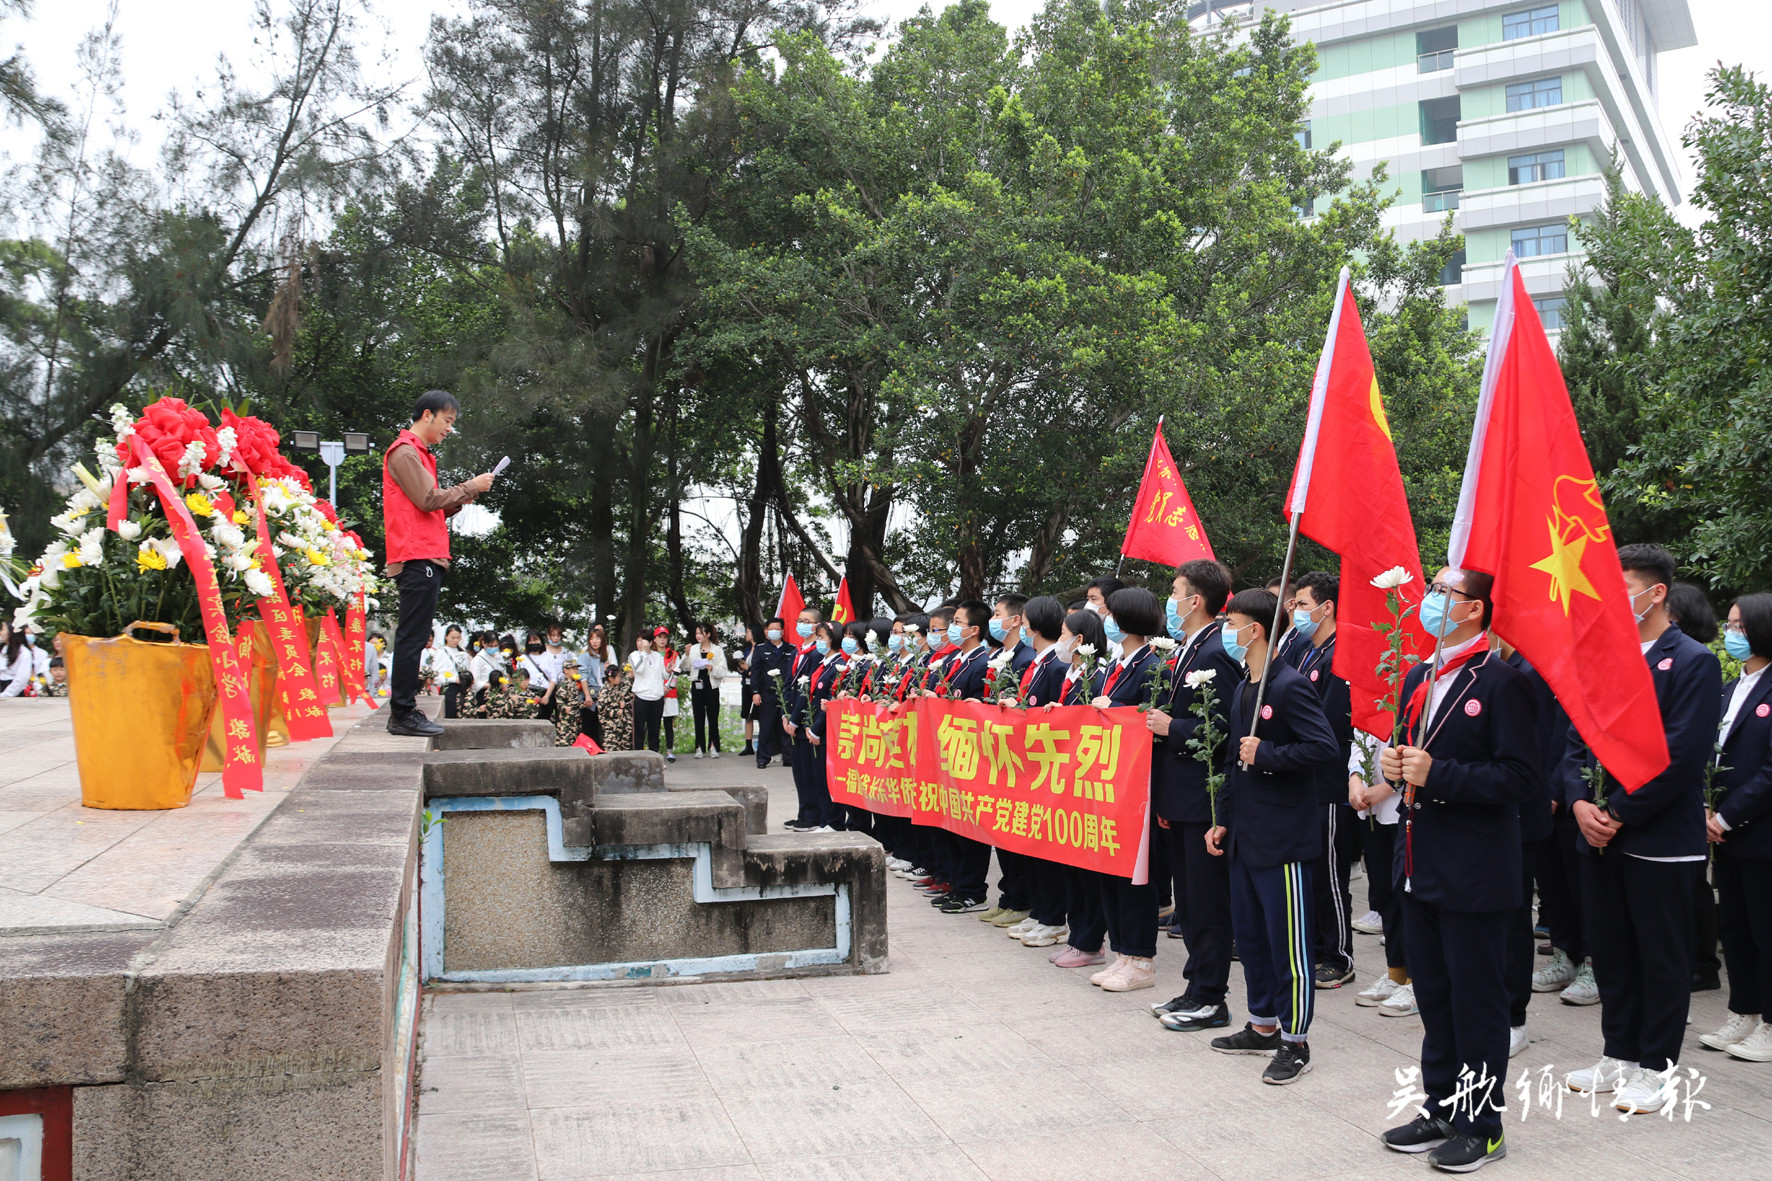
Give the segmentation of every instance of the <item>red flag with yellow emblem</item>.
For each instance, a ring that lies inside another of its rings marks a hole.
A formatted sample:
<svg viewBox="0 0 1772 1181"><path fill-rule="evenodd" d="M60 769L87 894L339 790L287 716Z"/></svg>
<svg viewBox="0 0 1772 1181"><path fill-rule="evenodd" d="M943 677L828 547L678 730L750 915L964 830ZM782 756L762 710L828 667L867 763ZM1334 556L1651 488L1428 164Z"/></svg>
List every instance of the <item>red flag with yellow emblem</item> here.
<svg viewBox="0 0 1772 1181"><path fill-rule="evenodd" d="M1510 251L1506 261L1462 490L1448 550L1449 565L1493 574L1494 631L1521 652L1545 679L1600 762L1628 790L1634 790L1669 766L1669 756L1654 686L1642 653L1616 546L1560 369Z"/></svg>
<svg viewBox="0 0 1772 1181"><path fill-rule="evenodd" d="M1198 558L1214 559L1214 555L1201 523L1167 446L1159 418L1140 487L1121 550L1122 556L1151 561L1173 567Z"/></svg>
<svg viewBox="0 0 1772 1181"><path fill-rule="evenodd" d="M852 622L857 618L845 575L841 578L830 621L835 624L846 624Z"/></svg>
<svg viewBox="0 0 1772 1181"><path fill-rule="evenodd" d="M1333 671L1350 685L1353 725L1384 740L1389 737L1393 715L1379 703L1391 691L1377 671L1390 642L1374 625L1389 626L1392 619L1385 590L1372 585L1376 577L1401 566L1409 579L1395 589L1405 603L1418 605L1424 589L1416 537L1388 421L1360 316L1344 267L1314 383L1307 425L1287 502L1287 517L1299 512L1299 532L1335 552L1342 560ZM1420 656L1432 655L1428 639L1411 612L1406 621L1405 650Z"/></svg>

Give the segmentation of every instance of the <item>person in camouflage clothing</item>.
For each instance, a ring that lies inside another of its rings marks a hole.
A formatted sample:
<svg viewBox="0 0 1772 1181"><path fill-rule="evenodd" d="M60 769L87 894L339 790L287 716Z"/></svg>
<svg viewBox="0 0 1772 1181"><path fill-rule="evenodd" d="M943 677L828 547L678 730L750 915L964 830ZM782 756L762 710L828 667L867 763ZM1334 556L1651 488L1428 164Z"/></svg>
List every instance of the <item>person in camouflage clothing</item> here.
<svg viewBox="0 0 1772 1181"><path fill-rule="evenodd" d="M555 742L557 746L570 747L578 741L581 730L581 715L585 701L584 684L578 670L579 666L575 657L568 655L563 662L561 675L555 686L553 697L554 709Z"/></svg>
<svg viewBox="0 0 1772 1181"><path fill-rule="evenodd" d="M483 716L490 719L532 719L536 717L538 704L529 690L527 674L519 668L513 677L499 678L489 685Z"/></svg>

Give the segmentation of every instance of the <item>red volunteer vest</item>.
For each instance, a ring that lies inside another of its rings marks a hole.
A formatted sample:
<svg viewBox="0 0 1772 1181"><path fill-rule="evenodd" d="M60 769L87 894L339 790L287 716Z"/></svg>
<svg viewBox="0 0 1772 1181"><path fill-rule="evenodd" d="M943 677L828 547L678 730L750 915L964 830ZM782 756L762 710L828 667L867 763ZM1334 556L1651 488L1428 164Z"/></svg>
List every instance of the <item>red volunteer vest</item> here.
<svg viewBox="0 0 1772 1181"><path fill-rule="evenodd" d="M425 444L408 429L403 429L384 454L383 490L386 562L393 563L424 559L448 560L450 556L449 540L446 516L443 510L424 512L411 502L392 475L387 460L395 448L408 444L416 450L435 484L437 469L436 459Z"/></svg>

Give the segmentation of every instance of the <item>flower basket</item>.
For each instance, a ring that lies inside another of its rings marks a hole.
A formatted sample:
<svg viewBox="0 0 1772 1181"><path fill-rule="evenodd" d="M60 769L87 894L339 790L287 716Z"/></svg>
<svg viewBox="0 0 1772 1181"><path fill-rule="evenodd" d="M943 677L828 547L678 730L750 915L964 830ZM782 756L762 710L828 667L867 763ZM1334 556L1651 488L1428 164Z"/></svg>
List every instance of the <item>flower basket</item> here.
<svg viewBox="0 0 1772 1181"><path fill-rule="evenodd" d="M100 638L63 633L71 715L84 806L109 809L169 809L186 806L192 792L216 700L216 688L207 647L179 642L179 630L172 625L135 621L118 638ZM131 634L140 627L171 634L171 642L146 642Z"/></svg>

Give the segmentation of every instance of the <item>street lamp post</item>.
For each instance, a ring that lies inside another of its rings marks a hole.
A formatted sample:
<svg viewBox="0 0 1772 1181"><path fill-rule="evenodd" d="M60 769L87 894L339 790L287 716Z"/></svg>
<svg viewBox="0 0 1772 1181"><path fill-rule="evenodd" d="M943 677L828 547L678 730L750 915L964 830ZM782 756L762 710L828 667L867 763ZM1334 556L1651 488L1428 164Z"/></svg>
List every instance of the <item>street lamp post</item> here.
<svg viewBox="0 0 1772 1181"><path fill-rule="evenodd" d="M343 431L343 439L336 441L322 441L316 431L296 430L291 433L293 447L302 450L318 451L322 460L329 466L329 502L337 509L336 477L338 468L348 454L367 454L370 450L368 433Z"/></svg>

